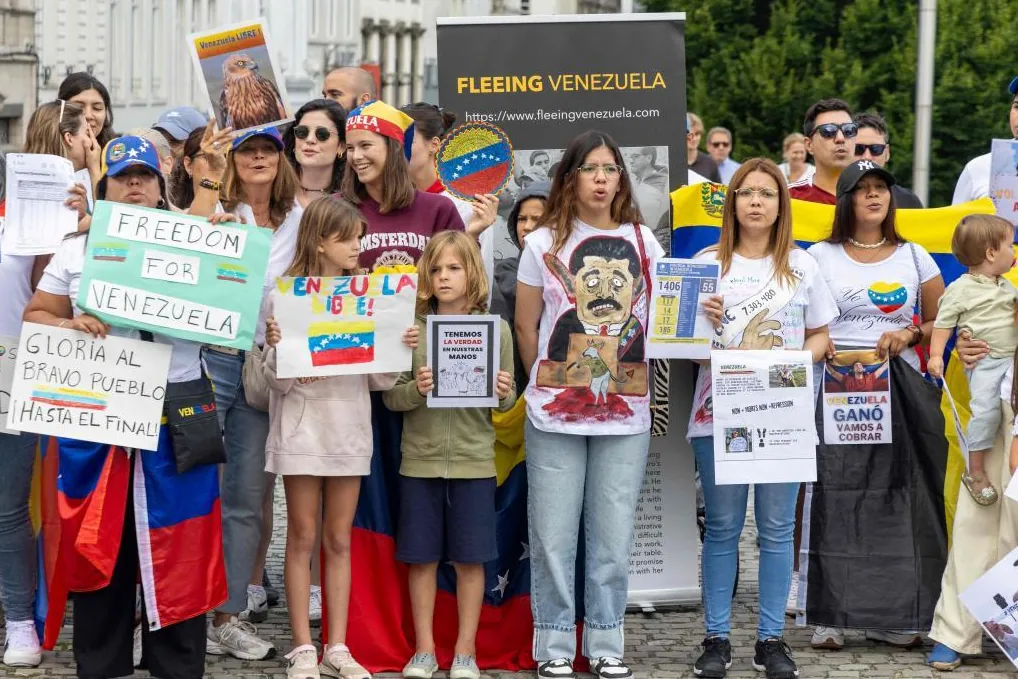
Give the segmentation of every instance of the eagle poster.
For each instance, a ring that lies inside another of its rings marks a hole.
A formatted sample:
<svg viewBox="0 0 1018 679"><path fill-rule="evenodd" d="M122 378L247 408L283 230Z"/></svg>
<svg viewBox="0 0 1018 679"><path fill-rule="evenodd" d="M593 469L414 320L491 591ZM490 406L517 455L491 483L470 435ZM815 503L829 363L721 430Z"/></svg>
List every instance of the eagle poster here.
<svg viewBox="0 0 1018 679"><path fill-rule="evenodd" d="M240 132L261 127L276 126L293 120L286 107L287 97L284 81L273 54L267 29L263 18L259 20L189 35L189 45L199 78L207 94L219 128L231 127Z"/></svg>

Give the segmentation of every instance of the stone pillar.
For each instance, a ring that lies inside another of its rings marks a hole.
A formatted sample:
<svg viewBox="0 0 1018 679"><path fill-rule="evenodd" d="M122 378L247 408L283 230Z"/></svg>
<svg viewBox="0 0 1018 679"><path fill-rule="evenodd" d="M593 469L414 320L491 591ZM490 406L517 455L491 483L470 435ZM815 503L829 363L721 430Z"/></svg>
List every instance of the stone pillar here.
<svg viewBox="0 0 1018 679"><path fill-rule="evenodd" d="M398 69L396 49L396 37L393 26L385 19L380 22L380 38L382 45L380 64L382 87L382 100L394 106L398 95Z"/></svg>
<svg viewBox="0 0 1018 679"><path fill-rule="evenodd" d="M414 102L421 101L423 97L424 75L423 69L422 48L422 43L421 39L427 30L419 24L415 23L411 25L409 33L410 53L410 64L409 68L411 99Z"/></svg>
<svg viewBox="0 0 1018 679"><path fill-rule="evenodd" d="M368 18L363 20L361 32L362 38L362 63L376 63L380 64L380 48L379 41L378 26L373 19Z"/></svg>

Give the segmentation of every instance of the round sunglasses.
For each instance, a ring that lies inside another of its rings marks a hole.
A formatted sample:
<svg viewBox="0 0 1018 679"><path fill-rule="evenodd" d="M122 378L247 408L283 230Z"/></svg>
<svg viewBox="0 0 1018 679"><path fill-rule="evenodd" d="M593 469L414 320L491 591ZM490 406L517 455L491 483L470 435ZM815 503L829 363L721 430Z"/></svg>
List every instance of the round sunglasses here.
<svg viewBox="0 0 1018 679"><path fill-rule="evenodd" d="M330 129L323 127L315 127L314 132L315 138L320 142L324 143L330 139L333 133ZM311 133L311 128L306 125L298 125L293 128L294 134L297 139L306 140Z"/></svg>

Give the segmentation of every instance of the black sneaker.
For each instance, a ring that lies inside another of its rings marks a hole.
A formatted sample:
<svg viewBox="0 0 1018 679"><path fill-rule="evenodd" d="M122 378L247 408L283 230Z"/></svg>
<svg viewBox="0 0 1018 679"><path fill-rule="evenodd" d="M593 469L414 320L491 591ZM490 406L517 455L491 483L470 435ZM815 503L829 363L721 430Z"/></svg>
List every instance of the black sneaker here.
<svg viewBox="0 0 1018 679"><path fill-rule="evenodd" d="M723 679L727 674L727 670L732 666L732 655L730 641L725 638L715 636L705 638L702 645L703 652L694 664L693 671L696 676L711 679Z"/></svg>
<svg viewBox="0 0 1018 679"><path fill-rule="evenodd" d="M271 583L267 571L263 570L262 586L264 587L266 594L267 602L268 606L273 607L278 605L280 596L278 591Z"/></svg>
<svg viewBox="0 0 1018 679"><path fill-rule="evenodd" d="M766 672L767 679L795 679L799 674L798 668L791 656L791 649L781 638L771 638L766 640L756 642L753 665L756 670Z"/></svg>
<svg viewBox="0 0 1018 679"><path fill-rule="evenodd" d="M591 664L591 672L600 679L628 679L633 676L633 672L620 658L614 657L601 657Z"/></svg>
<svg viewBox="0 0 1018 679"><path fill-rule="evenodd" d="M537 675L540 677L544 677L552 679L575 679L576 675L573 669L571 661L563 658L544 662L538 666Z"/></svg>

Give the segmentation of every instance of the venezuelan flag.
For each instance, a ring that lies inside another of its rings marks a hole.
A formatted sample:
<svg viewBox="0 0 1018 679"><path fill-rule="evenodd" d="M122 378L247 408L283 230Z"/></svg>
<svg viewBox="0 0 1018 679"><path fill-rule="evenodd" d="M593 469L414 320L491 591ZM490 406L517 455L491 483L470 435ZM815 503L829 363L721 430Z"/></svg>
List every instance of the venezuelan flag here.
<svg viewBox="0 0 1018 679"><path fill-rule="evenodd" d="M471 129L452 139L440 155L438 166L438 173L443 184L462 195L471 195L490 192L493 186L498 186L505 180L512 162L512 151L508 143L493 130L481 129Z"/></svg>
<svg viewBox="0 0 1018 679"><path fill-rule="evenodd" d="M371 321L330 321L311 324L308 329L308 345L313 366L347 365L372 362L374 358L375 338L375 323Z"/></svg>

